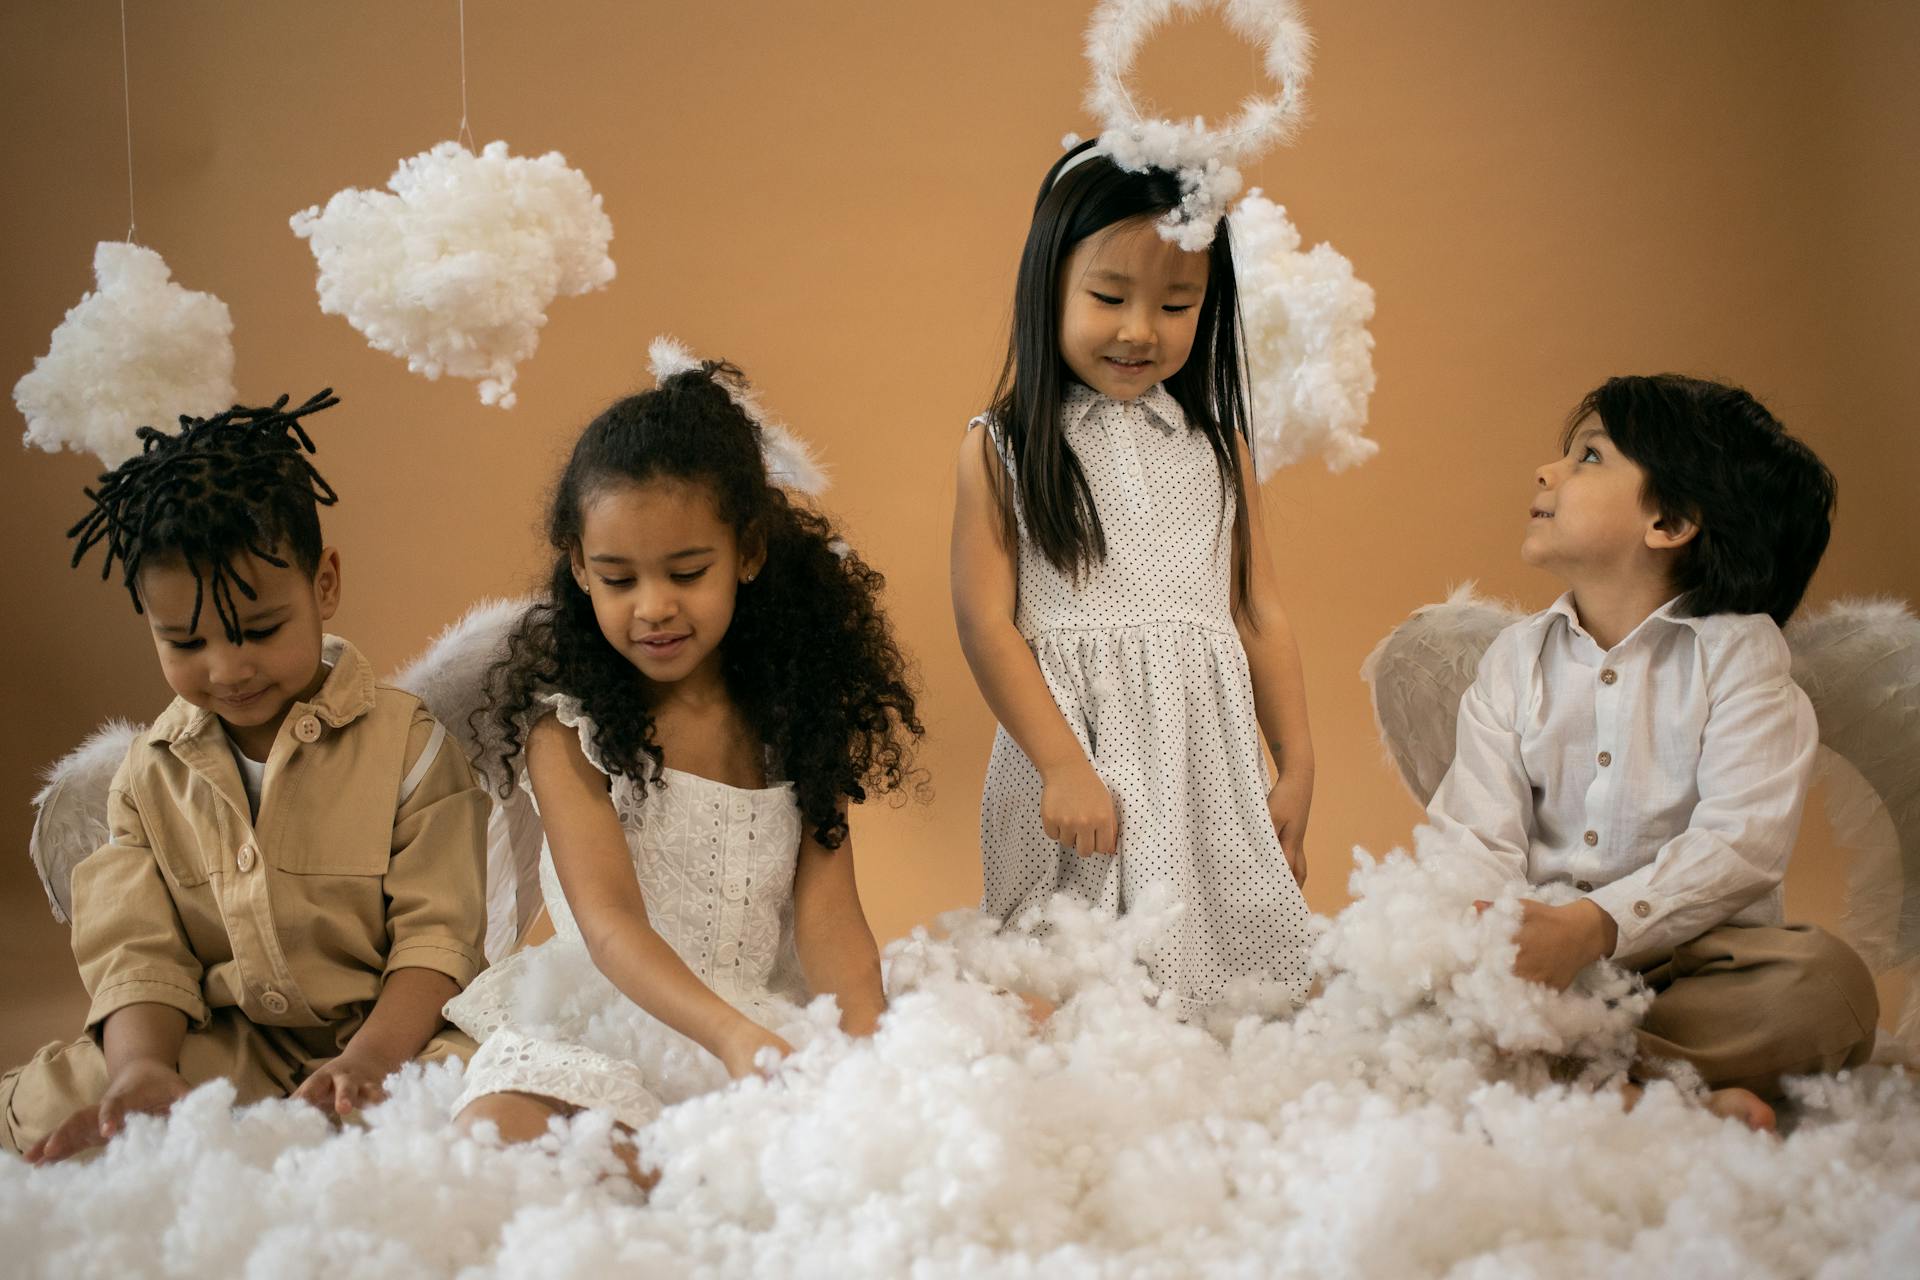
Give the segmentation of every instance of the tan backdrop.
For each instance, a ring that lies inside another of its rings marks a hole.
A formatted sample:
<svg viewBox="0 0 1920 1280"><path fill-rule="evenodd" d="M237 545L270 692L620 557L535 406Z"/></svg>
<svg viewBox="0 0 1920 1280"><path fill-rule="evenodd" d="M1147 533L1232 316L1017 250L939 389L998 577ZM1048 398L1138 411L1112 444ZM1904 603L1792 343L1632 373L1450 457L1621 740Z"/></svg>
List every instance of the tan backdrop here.
<svg viewBox="0 0 1920 1280"><path fill-rule="evenodd" d="M138 232L185 283L231 305L243 398L338 388L344 404L316 422L322 468L345 497L327 525L345 560L347 595L338 626L390 670L475 599L524 590L535 573L541 488L576 431L601 403L640 382L646 341L665 330L743 365L835 471L828 505L890 582L890 608L923 673L935 802L857 816L862 889L883 939L976 898L978 789L992 727L955 644L945 584L952 459L963 423L989 392L1032 192L1066 130L1090 128L1080 109L1082 0L526 4L473 0L465 15L473 132L526 153L560 149L606 197L620 277L606 293L556 303L511 413L480 407L469 383L421 381L316 306L310 251L287 230L287 216L347 185L380 186L399 160L454 134L461 114L455 3L370 0L307 5L136 0L128 6ZM1309 240L1330 239L1378 291L1374 462L1339 477L1307 462L1268 486L1273 537L1310 683L1319 765L1308 900L1322 912L1342 906L1350 848L1402 843L1417 813L1382 758L1356 671L1375 639L1465 577L1538 608L1556 588L1515 558L1529 479L1566 408L1603 375L1672 368L1745 380L1826 458L1840 478L1843 514L1812 599L1870 592L1920 599L1913 503L1920 445L1904 414L1920 255L1910 224L1920 186L1920 8L1875 3L1318 0L1312 122L1298 144L1248 175L1287 205ZM90 459L13 451L0 465L8 624L0 634L9 729L0 745L0 1061L78 1023L80 987L24 857L36 771L109 715L149 719L167 700L145 632L120 591L65 567ZM87 287L93 243L126 231L118 8L107 0L16 0L0 11L5 177L0 373L11 386ZM1209 21L1170 32L1144 59L1143 91L1181 110L1220 111L1259 83L1253 56ZM1838 864L1816 817L1789 882L1793 909L1825 923L1838 918Z"/></svg>

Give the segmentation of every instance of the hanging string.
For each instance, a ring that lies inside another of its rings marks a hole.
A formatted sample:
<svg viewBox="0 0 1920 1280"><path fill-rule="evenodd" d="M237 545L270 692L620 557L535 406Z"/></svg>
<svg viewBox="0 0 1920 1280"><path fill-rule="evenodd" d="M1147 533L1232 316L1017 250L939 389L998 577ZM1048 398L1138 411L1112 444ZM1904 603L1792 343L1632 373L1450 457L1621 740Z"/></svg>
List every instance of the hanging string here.
<svg viewBox="0 0 1920 1280"><path fill-rule="evenodd" d="M136 241L136 228L134 202L133 148L131 127L130 80L125 0L120 0L123 70L123 104L125 115L129 216L129 225L126 237L128 244Z"/></svg>
<svg viewBox="0 0 1920 1280"><path fill-rule="evenodd" d="M459 0L459 28L462 111L458 139L469 151L475 150L474 139L469 127L468 117L467 77L464 8L464 0Z"/></svg>

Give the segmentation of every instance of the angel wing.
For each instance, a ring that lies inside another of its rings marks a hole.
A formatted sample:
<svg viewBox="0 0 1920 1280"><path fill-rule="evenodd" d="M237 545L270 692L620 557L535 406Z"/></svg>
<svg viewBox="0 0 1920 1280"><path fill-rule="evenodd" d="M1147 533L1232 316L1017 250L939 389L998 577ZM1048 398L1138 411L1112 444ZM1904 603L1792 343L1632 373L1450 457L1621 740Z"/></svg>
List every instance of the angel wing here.
<svg viewBox="0 0 1920 1280"><path fill-rule="evenodd" d="M1903 603L1890 600L1842 600L1792 621L1786 629L1795 678L1811 699L1818 719L1826 773L1827 813L1836 837L1851 853L1844 931L1876 972L1910 965L1920 980L1920 623ZM1920 1048L1920 981L1910 981L1907 1003L1898 1020L1896 1034L1906 1043Z"/></svg>
<svg viewBox="0 0 1920 1280"><path fill-rule="evenodd" d="M528 793L503 776L497 759L497 735L475 714L484 704L487 671L506 654L507 636L525 613L529 600L483 601L441 633L422 654L393 677L391 683L420 697L466 752L489 787L493 803L488 823L486 956L492 963L512 951L542 906L537 867L544 834ZM508 784L503 798L501 782Z"/></svg>
<svg viewBox="0 0 1920 1280"><path fill-rule="evenodd" d="M70 884L73 867L109 841L107 811L110 783L131 747L146 726L113 719L92 733L81 745L44 771L44 787L32 800L37 811L28 848L57 922L71 922Z"/></svg>
<svg viewBox="0 0 1920 1280"><path fill-rule="evenodd" d="M1371 687L1373 709L1379 734L1405 785L1423 807L1428 803L1453 760L1459 703L1474 679L1482 656L1502 629L1525 616L1509 605L1479 597L1471 580L1455 589L1444 603L1421 607L1380 641L1362 665L1361 674Z"/></svg>

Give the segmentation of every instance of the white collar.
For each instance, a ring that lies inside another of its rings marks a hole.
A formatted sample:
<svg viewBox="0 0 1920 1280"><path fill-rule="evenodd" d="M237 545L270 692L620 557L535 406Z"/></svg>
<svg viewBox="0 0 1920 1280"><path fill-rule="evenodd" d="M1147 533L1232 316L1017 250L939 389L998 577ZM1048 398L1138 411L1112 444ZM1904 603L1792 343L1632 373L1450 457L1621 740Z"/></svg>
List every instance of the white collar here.
<svg viewBox="0 0 1920 1280"><path fill-rule="evenodd" d="M1655 623L1664 623L1685 626L1697 632L1703 619L1681 612L1681 597L1676 595L1646 617L1612 648L1618 649ZM1591 636L1582 625L1574 606L1572 591L1564 593L1539 615L1543 626L1551 626L1556 618L1563 619L1567 627L1575 634L1591 640Z"/></svg>
<svg viewBox="0 0 1920 1280"><path fill-rule="evenodd" d="M1079 425L1098 403L1119 404L1136 403L1169 434L1184 431L1188 424L1182 407L1162 383L1156 383L1132 402L1117 401L1076 380L1068 384L1063 400L1063 430L1069 430Z"/></svg>

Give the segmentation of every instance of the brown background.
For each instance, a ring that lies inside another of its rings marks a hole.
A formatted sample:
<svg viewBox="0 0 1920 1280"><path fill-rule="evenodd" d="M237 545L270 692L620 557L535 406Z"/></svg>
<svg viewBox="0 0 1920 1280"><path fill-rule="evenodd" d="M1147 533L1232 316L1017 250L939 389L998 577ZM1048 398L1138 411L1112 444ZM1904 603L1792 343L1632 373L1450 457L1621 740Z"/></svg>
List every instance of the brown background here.
<svg viewBox="0 0 1920 1280"><path fill-rule="evenodd" d="M1081 129L1083 1L472 4L466 15L473 131L526 154L558 148L605 194L620 276L608 292L556 303L511 413L480 407L469 383L421 381L315 305L312 259L286 218L347 185L379 187L399 160L454 134L461 114L455 4L373 0L307 5L137 0L128 6L138 231L187 287L215 292L232 307L243 399L333 385L345 402L316 423L323 470L346 497L327 525L344 556L348 595L337 626L391 670L477 598L525 590L536 570L540 490L578 428L605 400L640 383L647 340L665 330L741 364L835 470L827 504L889 581L892 614L923 670L935 802L856 817L863 891L883 939L976 897L975 807L992 725L958 654L945 586L952 461L962 425L989 392L1032 192L1067 129ZM1269 485L1270 526L1310 684L1319 765L1308 900L1322 912L1342 906L1349 849L1403 843L1417 812L1383 761L1356 671L1372 643L1410 610L1466 577L1539 608L1557 589L1515 557L1530 477L1566 408L1604 375L1671 368L1744 380L1825 457L1841 480L1841 521L1811 599L1870 592L1920 599L1913 510L1920 444L1905 415L1920 274L1920 7L1884 3L1316 2L1311 126L1248 175L1287 205L1310 242L1329 238L1378 291L1374 462L1336 477L1309 461ZM0 678L9 712L0 769L0 1062L78 1024L79 984L24 857L36 772L109 715L148 719L167 701L145 633L119 590L67 570L64 532L93 462L14 450L0 464L6 610ZM91 247L126 230L118 8L107 0L12 0L0 14L0 100L5 108L0 375L11 386L90 283ZM1165 34L1142 62L1144 91L1182 111L1220 112L1259 84L1254 57L1209 20ZM1822 922L1837 919L1839 865L1816 815L1789 880L1791 909Z"/></svg>

